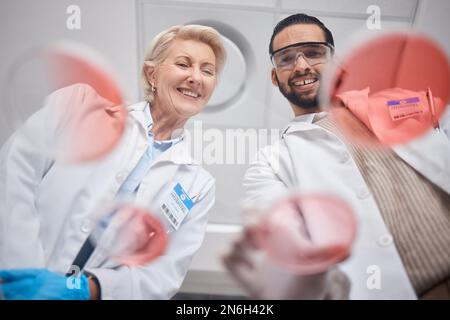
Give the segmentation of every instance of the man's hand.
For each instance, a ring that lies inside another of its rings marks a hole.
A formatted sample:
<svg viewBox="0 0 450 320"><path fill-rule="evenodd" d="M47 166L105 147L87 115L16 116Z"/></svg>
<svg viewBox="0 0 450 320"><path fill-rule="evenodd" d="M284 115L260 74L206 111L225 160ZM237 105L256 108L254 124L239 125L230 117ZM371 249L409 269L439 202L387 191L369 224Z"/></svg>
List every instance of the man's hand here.
<svg viewBox="0 0 450 320"><path fill-rule="evenodd" d="M339 199L321 196L295 196L279 202L272 209L265 213L261 213L261 220L245 228L241 236L236 241L228 254L223 259L225 265L231 273L253 298L268 299L342 299L348 296L350 285L346 276L337 270L336 265L347 258L355 235L356 223L351 211L348 206Z"/></svg>
<svg viewBox="0 0 450 320"><path fill-rule="evenodd" d="M299 275L274 264L269 260L264 258L265 254L258 245L256 239L257 227L253 226L246 228L240 238L236 240L231 250L223 257L223 261L226 267L252 298L259 299L322 299L326 297L327 273L322 273L310 275Z"/></svg>
<svg viewBox="0 0 450 320"><path fill-rule="evenodd" d="M86 276L82 274L79 279L79 286L68 286L68 277L44 269L15 269L13 270L0 270L0 290L4 299L11 300L90 300L90 293L89 282Z"/></svg>

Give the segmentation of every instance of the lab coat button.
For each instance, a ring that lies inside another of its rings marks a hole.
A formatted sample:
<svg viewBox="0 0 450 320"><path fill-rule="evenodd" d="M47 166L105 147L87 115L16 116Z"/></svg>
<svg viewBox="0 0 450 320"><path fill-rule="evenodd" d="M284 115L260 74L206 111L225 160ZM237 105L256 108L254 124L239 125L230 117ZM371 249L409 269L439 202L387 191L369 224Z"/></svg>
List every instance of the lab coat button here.
<svg viewBox="0 0 450 320"><path fill-rule="evenodd" d="M116 177L116 181L120 183L122 183L123 182L125 177L125 173L124 172L121 172L117 173Z"/></svg>
<svg viewBox="0 0 450 320"><path fill-rule="evenodd" d="M340 162L343 163L347 162L349 160L350 156L348 152L344 151L344 153L343 151L340 158Z"/></svg>
<svg viewBox="0 0 450 320"><path fill-rule="evenodd" d="M357 192L357 195L358 199L364 199L370 196L369 190L366 188L362 189Z"/></svg>
<svg viewBox="0 0 450 320"><path fill-rule="evenodd" d="M146 148L147 144L145 143L141 143L140 145L139 143L138 149L140 150L144 150Z"/></svg>
<svg viewBox="0 0 450 320"><path fill-rule="evenodd" d="M90 230L90 223L87 221L83 223L81 227L81 231L85 233L88 233Z"/></svg>
<svg viewBox="0 0 450 320"><path fill-rule="evenodd" d="M387 233L382 235L378 238L377 242L380 247L386 247L390 246L393 242L393 236Z"/></svg>

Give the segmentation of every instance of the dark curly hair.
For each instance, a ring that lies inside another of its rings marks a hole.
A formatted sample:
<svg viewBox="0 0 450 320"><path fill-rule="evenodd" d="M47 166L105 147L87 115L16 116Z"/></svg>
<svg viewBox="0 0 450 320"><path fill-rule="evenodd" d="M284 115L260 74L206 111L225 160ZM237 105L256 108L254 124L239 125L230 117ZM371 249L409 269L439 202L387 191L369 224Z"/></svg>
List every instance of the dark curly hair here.
<svg viewBox="0 0 450 320"><path fill-rule="evenodd" d="M315 17L307 15L302 13L298 13L290 16L280 21L275 27L273 33L271 37L269 48L269 54L271 55L273 52L273 43L275 36L287 27L292 25L301 24L313 24L319 26L323 31L325 35L326 42L330 44L334 47L334 41L333 36L331 32L320 20Z"/></svg>

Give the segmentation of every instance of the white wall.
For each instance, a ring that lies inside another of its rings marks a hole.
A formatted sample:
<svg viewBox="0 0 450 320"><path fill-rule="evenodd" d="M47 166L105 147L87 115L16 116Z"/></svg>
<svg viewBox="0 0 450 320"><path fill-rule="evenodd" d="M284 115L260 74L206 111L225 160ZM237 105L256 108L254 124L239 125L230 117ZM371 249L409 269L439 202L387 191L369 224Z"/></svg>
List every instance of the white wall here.
<svg viewBox="0 0 450 320"><path fill-rule="evenodd" d="M124 91L125 97L131 101L135 101L138 97L138 87L136 37L135 1L126 0L5 0L1 0L0 5L0 41L1 45L0 56L0 101L2 110L9 107L5 104L5 85L7 72L13 62L31 48L38 46L52 43L63 39L77 41L90 46L99 51L115 69ZM78 5L81 10L81 30L69 30L66 26L66 21L69 16L66 12L68 5ZM29 77L36 77L35 81L40 81L36 74ZM4 134L0 127L0 135ZM3 128L4 124L0 122Z"/></svg>
<svg viewBox="0 0 450 320"><path fill-rule="evenodd" d="M421 0L418 9L414 23L414 28L426 33L439 43L445 50L449 58L450 56L450 1L444 0Z"/></svg>
<svg viewBox="0 0 450 320"><path fill-rule="evenodd" d="M139 82L140 59L151 38L163 29L171 25L201 20L218 27L232 42L228 47L231 63L226 70L217 94L236 91L232 86L238 77L245 84L236 100L231 99L222 109L212 110L196 118L204 121L207 126L223 130L236 127L249 128L281 128L292 116L288 105L277 89L272 87L269 76L270 66L267 49L272 29L277 21L292 13L303 12L318 16L334 33L338 53L353 33L366 29L366 8L373 3L381 7L383 28L415 25L418 29L426 32L440 42L450 56L449 18L450 14L450 2L446 0L276 0L134 0L0 0L0 86L4 87L7 69L18 55L34 45L65 39L72 39L90 45L104 54L116 70L129 101L135 101L142 95ZM241 181L246 165L213 165L207 167L217 179L217 202L211 213L211 222L202 248L194 260L183 289L192 292L227 293L240 293L225 274L218 258L221 249L226 248L240 223L239 202L242 192ZM80 6L82 14L82 30L69 31L66 27L66 7L73 4ZM226 97L221 96L214 99L223 101ZM0 103L4 103L0 89ZM236 76L242 69L246 71ZM238 64L239 70L233 69Z"/></svg>

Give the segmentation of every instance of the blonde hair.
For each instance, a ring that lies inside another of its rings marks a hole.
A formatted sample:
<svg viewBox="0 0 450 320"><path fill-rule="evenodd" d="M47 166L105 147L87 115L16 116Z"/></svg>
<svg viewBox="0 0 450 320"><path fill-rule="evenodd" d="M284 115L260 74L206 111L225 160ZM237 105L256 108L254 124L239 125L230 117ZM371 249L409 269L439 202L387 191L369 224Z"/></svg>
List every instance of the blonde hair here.
<svg viewBox="0 0 450 320"><path fill-rule="evenodd" d="M192 40L196 40L204 43L210 46L215 55L216 61L216 73L218 74L222 70L226 57L226 53L222 39L218 31L211 27L200 25L176 25L158 34L152 41L146 51L144 58L144 62L141 73L145 98L148 102L152 102L154 98L154 94L153 92L145 71L145 64L155 68L166 59L169 53L169 49L172 43L175 39Z"/></svg>

